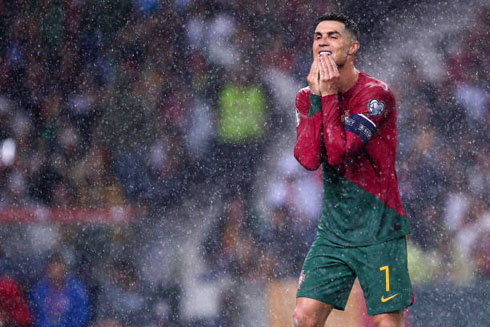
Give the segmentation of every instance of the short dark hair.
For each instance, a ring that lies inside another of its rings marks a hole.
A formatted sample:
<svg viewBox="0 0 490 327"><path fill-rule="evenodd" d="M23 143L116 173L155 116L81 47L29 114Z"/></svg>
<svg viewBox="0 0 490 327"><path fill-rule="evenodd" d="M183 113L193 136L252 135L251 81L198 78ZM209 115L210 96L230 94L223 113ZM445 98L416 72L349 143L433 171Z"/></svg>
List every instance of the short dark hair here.
<svg viewBox="0 0 490 327"><path fill-rule="evenodd" d="M337 21L342 23L345 25L345 29L349 31L355 38L357 40L361 39L360 38L360 32L358 27L355 21L350 18L346 15L342 13L336 12L330 12L322 15L317 18L316 21L314 28L316 28L317 25L323 21Z"/></svg>

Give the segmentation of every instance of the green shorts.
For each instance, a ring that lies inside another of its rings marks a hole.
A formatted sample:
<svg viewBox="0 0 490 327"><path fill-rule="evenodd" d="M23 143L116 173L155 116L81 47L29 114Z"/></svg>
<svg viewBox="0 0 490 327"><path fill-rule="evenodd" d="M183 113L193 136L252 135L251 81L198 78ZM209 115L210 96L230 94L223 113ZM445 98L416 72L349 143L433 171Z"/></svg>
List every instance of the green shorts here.
<svg viewBox="0 0 490 327"><path fill-rule="evenodd" d="M317 237L313 243L305 260L298 285L297 297L303 297L315 299L331 305L340 310L344 310L354 281L357 276L364 293L369 315L398 311L411 305L413 300L412 289L407 266L407 254L405 237L400 238L377 244L360 247L338 247L332 246L324 239Z"/></svg>

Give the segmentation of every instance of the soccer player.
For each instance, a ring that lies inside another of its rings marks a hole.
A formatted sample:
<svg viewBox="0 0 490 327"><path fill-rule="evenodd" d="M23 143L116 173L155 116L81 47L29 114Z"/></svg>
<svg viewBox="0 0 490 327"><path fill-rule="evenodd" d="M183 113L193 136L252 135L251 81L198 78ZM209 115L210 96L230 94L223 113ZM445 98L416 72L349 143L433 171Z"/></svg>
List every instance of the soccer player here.
<svg viewBox="0 0 490 327"><path fill-rule="evenodd" d="M295 326L323 326L332 308L344 310L354 279L358 278L364 293L369 315L374 315L375 326L404 326L403 309L413 304L412 289L407 267L406 236L411 231L401 204L395 167L397 139L395 98L388 85L356 69L354 59L360 46L358 26L343 14L329 13L318 18L313 41L313 62L307 80L309 86L299 91L296 98L297 120L297 140L294 151L295 158L307 169L314 170L323 165L324 201L321 219L316 236L303 265L298 286L296 307L293 315Z"/></svg>

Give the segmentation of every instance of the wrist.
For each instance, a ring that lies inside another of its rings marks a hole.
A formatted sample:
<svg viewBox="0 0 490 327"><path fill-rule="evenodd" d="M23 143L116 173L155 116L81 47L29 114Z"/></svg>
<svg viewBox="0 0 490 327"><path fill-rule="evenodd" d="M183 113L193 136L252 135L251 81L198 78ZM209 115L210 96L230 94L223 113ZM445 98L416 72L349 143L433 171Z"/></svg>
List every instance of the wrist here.
<svg viewBox="0 0 490 327"><path fill-rule="evenodd" d="M329 108L336 103L338 103L338 98L337 94L328 94L330 95L325 95L321 97L322 111L327 107Z"/></svg>
<svg viewBox="0 0 490 327"><path fill-rule="evenodd" d="M314 95L321 96L321 92L320 89L309 86L310 92L310 93Z"/></svg>
<svg viewBox="0 0 490 327"><path fill-rule="evenodd" d="M331 95L338 94L339 90L335 87L325 87L325 88L320 90L322 96L326 96Z"/></svg>

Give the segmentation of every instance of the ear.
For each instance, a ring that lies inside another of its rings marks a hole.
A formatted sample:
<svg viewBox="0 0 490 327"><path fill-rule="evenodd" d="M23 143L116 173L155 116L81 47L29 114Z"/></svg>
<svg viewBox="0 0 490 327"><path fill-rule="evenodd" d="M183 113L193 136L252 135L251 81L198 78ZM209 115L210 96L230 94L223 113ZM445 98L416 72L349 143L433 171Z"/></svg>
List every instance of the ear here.
<svg viewBox="0 0 490 327"><path fill-rule="evenodd" d="M360 47L360 43L357 41L352 41L350 45L348 54L351 55L355 55L359 49Z"/></svg>

